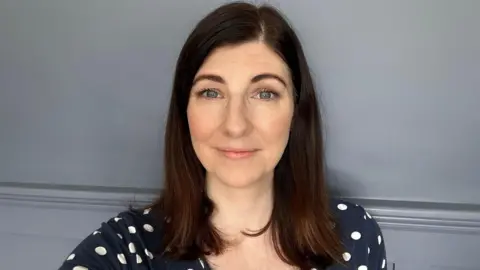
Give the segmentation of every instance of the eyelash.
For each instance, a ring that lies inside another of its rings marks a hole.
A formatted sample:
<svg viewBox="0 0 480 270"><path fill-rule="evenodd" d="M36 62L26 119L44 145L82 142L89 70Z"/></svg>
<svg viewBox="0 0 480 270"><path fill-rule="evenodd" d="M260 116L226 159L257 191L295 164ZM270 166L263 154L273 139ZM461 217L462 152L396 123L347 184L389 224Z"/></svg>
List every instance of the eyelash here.
<svg viewBox="0 0 480 270"><path fill-rule="evenodd" d="M213 88L205 88L203 89L196 94L200 97L203 97L209 99L213 99L215 98L211 98L203 95L205 94L205 93L209 91L213 91L217 93L218 94L219 94L217 90Z"/></svg>
<svg viewBox="0 0 480 270"><path fill-rule="evenodd" d="M275 91L264 88L265 89L263 89L256 94L267 93L273 94L271 95L274 96L270 99L267 100L273 100L278 98L279 96L279 94Z"/></svg>
<svg viewBox="0 0 480 270"><path fill-rule="evenodd" d="M261 90L256 93L256 95L263 93L268 93L272 94L273 97L269 99L263 99L268 101L270 100L273 100L279 97L279 95L276 91L270 90L266 88L262 88ZM209 91L213 91L219 94L218 90L217 90L214 88L206 88L204 89L203 89L197 93L198 96L203 97L207 99L214 99L216 98L211 98L203 95Z"/></svg>

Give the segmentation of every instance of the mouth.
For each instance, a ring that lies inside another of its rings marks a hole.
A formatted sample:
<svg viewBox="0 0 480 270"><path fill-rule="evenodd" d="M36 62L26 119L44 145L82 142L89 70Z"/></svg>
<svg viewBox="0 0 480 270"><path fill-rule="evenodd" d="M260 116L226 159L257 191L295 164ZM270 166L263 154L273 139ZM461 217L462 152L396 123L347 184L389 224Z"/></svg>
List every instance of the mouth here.
<svg viewBox="0 0 480 270"><path fill-rule="evenodd" d="M252 156L260 149L243 149L225 148L219 148L220 153L221 153L228 158L233 159L238 159L247 158Z"/></svg>

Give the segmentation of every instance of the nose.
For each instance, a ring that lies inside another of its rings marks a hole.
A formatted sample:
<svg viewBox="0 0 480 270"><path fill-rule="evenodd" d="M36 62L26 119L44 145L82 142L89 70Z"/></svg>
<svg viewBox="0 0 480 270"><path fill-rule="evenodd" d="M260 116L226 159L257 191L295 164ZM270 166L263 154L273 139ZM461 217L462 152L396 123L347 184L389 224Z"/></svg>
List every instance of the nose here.
<svg viewBox="0 0 480 270"><path fill-rule="evenodd" d="M245 99L238 97L233 97L235 98L230 98L226 106L224 122L223 127L224 125L224 130L227 136L232 137L239 137L243 136L247 133L251 126L248 115L248 110L247 105Z"/></svg>

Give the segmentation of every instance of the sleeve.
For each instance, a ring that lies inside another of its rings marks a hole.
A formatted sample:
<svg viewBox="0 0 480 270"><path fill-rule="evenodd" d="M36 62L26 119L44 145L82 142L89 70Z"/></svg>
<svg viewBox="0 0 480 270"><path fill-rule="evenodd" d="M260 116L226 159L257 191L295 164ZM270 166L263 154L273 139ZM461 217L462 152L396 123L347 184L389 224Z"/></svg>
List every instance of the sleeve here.
<svg viewBox="0 0 480 270"><path fill-rule="evenodd" d="M377 222L368 212L365 208L360 205L343 200L334 200L332 204L333 212L339 226L339 231L345 251L342 255L344 262L348 269L363 270L385 270L387 262L386 256L385 245L382 232ZM347 269L338 265L336 269Z"/></svg>
<svg viewBox="0 0 480 270"><path fill-rule="evenodd" d="M131 269L135 270L146 269L149 264L153 256L147 248L143 240L144 234L153 231L153 227L147 223L143 224L135 221L135 214L130 211L121 213L116 217L102 223L101 227L85 238L72 252L61 265L59 270L116 270Z"/></svg>
<svg viewBox="0 0 480 270"><path fill-rule="evenodd" d="M381 229L375 219L365 210L366 218L367 222L366 223L367 228L365 228L368 233L368 244L369 248L368 249L368 269L379 270L383 269L387 269L387 261L386 254L385 243Z"/></svg>

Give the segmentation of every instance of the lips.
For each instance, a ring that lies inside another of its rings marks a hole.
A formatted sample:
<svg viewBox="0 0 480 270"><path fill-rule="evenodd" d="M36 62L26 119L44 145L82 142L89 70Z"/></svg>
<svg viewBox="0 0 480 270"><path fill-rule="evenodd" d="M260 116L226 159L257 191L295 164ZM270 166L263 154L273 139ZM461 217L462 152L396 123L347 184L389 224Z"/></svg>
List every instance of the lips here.
<svg viewBox="0 0 480 270"><path fill-rule="evenodd" d="M239 149L225 148L223 149L219 149L220 152L225 156L232 159L239 159L251 157L253 155L259 150L255 149Z"/></svg>

